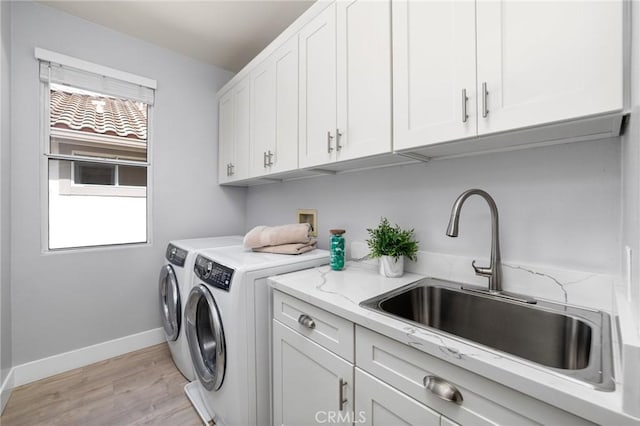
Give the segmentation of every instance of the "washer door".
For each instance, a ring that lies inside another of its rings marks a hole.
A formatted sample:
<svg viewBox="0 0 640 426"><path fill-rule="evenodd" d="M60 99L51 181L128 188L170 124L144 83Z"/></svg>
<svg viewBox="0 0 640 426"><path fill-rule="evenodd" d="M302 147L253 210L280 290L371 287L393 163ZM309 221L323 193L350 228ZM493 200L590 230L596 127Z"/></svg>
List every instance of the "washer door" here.
<svg viewBox="0 0 640 426"><path fill-rule="evenodd" d="M166 336L169 341L176 341L179 335L181 323L181 305L180 294L178 286L178 282L172 266L167 264L161 268L159 279L159 293L161 317Z"/></svg>
<svg viewBox="0 0 640 426"><path fill-rule="evenodd" d="M203 386L210 391L217 391L222 385L224 379L226 364L226 346L221 317L213 296L205 285L201 284L191 289L185 310L186 330L189 348L196 373Z"/></svg>

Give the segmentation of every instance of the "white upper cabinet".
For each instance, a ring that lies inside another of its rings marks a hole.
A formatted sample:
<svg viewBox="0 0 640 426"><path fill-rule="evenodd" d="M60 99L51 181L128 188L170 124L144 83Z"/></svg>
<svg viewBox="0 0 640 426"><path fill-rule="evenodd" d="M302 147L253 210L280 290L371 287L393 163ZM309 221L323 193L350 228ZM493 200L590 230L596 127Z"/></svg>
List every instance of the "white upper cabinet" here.
<svg viewBox="0 0 640 426"><path fill-rule="evenodd" d="M441 1L433 2L399 0L393 2L394 140L394 150L476 136L476 84L475 61L475 4L471 1Z"/></svg>
<svg viewBox="0 0 640 426"><path fill-rule="evenodd" d="M391 28L391 4L387 1L352 0L337 2L337 111L336 148L338 160L348 160L391 151L391 44L390 40Z"/></svg>
<svg viewBox="0 0 640 426"><path fill-rule="evenodd" d="M251 73L251 133L250 156L250 176L254 177L296 169L298 163L298 38L294 36L279 48L266 60Z"/></svg>
<svg viewBox="0 0 640 426"><path fill-rule="evenodd" d="M332 3L300 31L300 138L299 167L312 167L336 161L359 158L391 151L391 86L390 3L386 1L353 0Z"/></svg>
<svg viewBox="0 0 640 426"><path fill-rule="evenodd" d="M478 99L478 131L480 135L621 110L623 106L623 7L622 1L490 1L478 0L477 5L477 55ZM487 90L485 105L483 109L483 85Z"/></svg>
<svg viewBox="0 0 640 426"><path fill-rule="evenodd" d="M243 79L219 99L219 141L218 154L219 158L218 171L219 183L225 183L248 178L249 156L250 122L250 88L249 79Z"/></svg>
<svg viewBox="0 0 640 426"><path fill-rule="evenodd" d="M621 1L516 1L512 0L444 1L431 2L399 0L393 2L394 116L394 149L399 150L543 125L623 111L623 5Z"/></svg>
<svg viewBox="0 0 640 426"><path fill-rule="evenodd" d="M299 167L307 167L330 162L335 159L335 144L333 140L335 136L336 120L336 20L335 11L336 7L334 2L304 27L299 34L300 40L300 103L299 126L300 135L299 144Z"/></svg>

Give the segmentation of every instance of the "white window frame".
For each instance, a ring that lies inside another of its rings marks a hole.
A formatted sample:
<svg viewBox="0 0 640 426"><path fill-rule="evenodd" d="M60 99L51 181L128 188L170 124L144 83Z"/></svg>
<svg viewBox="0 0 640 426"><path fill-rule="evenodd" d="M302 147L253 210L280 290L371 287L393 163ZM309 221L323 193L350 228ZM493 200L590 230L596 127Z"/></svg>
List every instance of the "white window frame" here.
<svg viewBox="0 0 640 426"><path fill-rule="evenodd" d="M41 154L40 181L41 218L41 253L46 254L111 249L153 245L152 199L153 189L153 168L152 164L153 152L153 102L147 104L147 141L146 161L111 160L111 159L69 155L51 153L50 132L50 82L40 80L40 103ZM146 203L146 242L121 243L63 248L49 248L49 160L56 160L85 161L99 163L145 166L147 170ZM111 79L119 80L130 85L138 85L144 88L156 90L157 86L157 81L122 71L39 48L35 48L35 56L36 62L46 62L93 74Z"/></svg>

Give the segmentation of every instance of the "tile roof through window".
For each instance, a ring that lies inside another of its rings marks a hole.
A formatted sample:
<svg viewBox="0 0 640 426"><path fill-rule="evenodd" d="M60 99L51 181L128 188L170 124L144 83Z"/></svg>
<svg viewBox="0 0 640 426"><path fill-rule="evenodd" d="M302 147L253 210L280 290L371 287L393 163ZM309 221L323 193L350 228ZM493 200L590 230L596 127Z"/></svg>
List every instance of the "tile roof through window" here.
<svg viewBox="0 0 640 426"><path fill-rule="evenodd" d="M50 113L50 127L59 128L143 140L147 140L147 105L126 99L118 99L104 96L73 93L60 90L51 90Z"/></svg>

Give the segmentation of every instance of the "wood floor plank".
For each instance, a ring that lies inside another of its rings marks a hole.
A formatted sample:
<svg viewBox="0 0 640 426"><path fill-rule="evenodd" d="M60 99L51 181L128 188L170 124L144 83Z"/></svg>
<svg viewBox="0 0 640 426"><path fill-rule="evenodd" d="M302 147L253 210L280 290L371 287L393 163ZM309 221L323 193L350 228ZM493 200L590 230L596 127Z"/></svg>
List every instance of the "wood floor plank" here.
<svg viewBox="0 0 640 426"><path fill-rule="evenodd" d="M202 424L197 414L184 394L183 388L187 382L174 365L167 344L160 344L44 379L15 389L0 419L0 426L50 426L54 425L123 426L162 425L198 426Z"/></svg>

